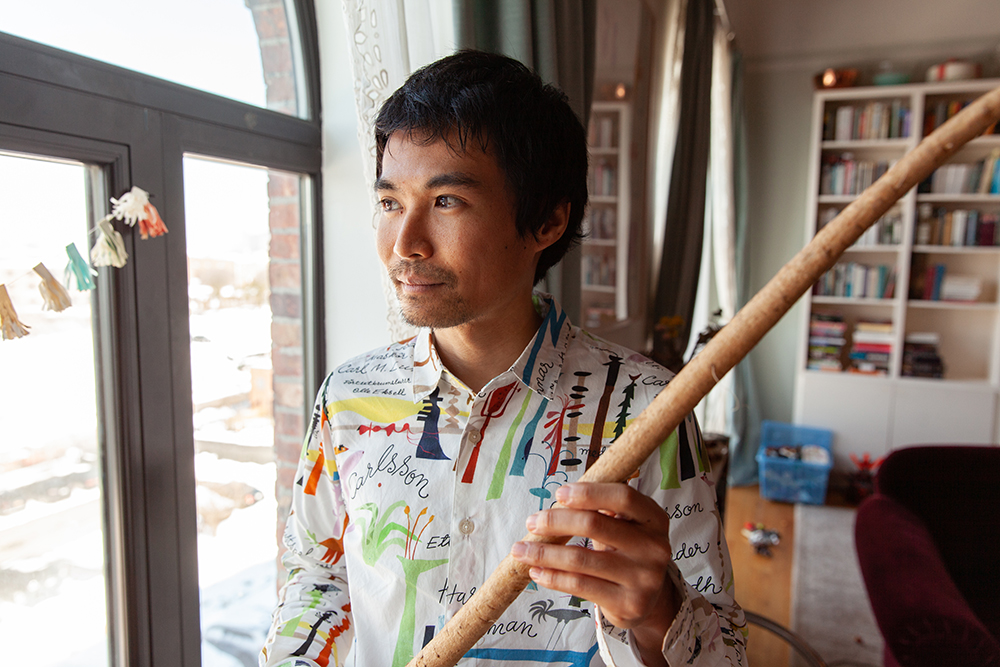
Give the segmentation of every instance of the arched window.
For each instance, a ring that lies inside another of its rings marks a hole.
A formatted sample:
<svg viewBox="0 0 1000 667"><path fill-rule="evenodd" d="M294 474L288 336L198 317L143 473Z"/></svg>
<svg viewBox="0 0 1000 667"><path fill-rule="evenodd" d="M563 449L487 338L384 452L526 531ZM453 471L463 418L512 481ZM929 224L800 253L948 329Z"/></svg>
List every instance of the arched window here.
<svg viewBox="0 0 1000 667"><path fill-rule="evenodd" d="M106 63L256 106L303 118L311 117L296 4L290 0L174 0L170 2L136 2L132 0L40 0L6 5L0 19L0 31Z"/></svg>

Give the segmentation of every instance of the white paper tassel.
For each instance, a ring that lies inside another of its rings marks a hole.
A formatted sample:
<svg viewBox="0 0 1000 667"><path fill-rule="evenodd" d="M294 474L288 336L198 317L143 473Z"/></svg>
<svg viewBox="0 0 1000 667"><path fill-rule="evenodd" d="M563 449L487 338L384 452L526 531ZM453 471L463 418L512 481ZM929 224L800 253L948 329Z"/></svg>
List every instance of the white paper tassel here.
<svg viewBox="0 0 1000 667"><path fill-rule="evenodd" d="M39 263L32 269L43 279L39 286L39 290L43 298L44 304L43 309L60 312L71 306L72 302L69 294L59 281L57 281L43 264Z"/></svg>
<svg viewBox="0 0 1000 667"><path fill-rule="evenodd" d="M122 195L120 199L111 198L110 200L113 206L111 215L118 220L122 220L130 226L134 226L137 221L146 217L147 215L145 207L149 202L149 196L147 192L136 186L133 186L130 191Z"/></svg>
<svg viewBox="0 0 1000 667"><path fill-rule="evenodd" d="M3 340L10 340L24 336L28 334L30 327L19 321L5 286L6 285L0 284L0 328Z"/></svg>
<svg viewBox="0 0 1000 667"><path fill-rule="evenodd" d="M101 220L97 224L100 233L90 254L93 266L112 266L118 268L124 267L128 257L123 239L120 233L114 229L111 223L112 216L108 216Z"/></svg>

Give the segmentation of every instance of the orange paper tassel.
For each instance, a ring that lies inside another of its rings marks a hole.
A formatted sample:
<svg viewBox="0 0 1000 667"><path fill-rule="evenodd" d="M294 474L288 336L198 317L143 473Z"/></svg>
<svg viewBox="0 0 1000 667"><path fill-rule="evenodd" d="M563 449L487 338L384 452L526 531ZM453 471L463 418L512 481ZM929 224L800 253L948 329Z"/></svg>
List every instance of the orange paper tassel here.
<svg viewBox="0 0 1000 667"><path fill-rule="evenodd" d="M157 210L150 202L144 205L146 216L139 219L140 234L142 239L159 236L167 233L168 231Z"/></svg>
<svg viewBox="0 0 1000 667"><path fill-rule="evenodd" d="M3 340L10 340L24 336L28 334L30 327L22 323L18 318L5 286L6 285L0 284L0 328Z"/></svg>

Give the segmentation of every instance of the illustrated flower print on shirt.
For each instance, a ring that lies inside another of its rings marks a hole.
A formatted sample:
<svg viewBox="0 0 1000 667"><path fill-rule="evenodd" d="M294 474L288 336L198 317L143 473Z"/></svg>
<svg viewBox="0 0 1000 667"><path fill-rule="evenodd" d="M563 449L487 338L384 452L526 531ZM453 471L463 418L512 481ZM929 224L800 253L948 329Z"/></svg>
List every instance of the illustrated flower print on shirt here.
<svg viewBox="0 0 1000 667"><path fill-rule="evenodd" d="M473 595L524 532L526 516L552 505L556 488L579 478L669 381L670 373L640 355L594 337L571 325L551 296L538 295L542 327L514 365L475 395L443 367L428 329L412 339L360 356L340 366L324 381L301 456L285 538L289 575L260 664L268 666L405 665ZM664 654L670 664L744 664L744 615L734 601L732 573L704 445L691 416L647 460L629 483L661 504L671 517L670 536L676 567L672 575L685 596L680 611L664 642ZM590 602L531 584L466 656L459 665L642 665L629 642L630 632L611 626ZM581 537L570 543L589 546Z"/></svg>

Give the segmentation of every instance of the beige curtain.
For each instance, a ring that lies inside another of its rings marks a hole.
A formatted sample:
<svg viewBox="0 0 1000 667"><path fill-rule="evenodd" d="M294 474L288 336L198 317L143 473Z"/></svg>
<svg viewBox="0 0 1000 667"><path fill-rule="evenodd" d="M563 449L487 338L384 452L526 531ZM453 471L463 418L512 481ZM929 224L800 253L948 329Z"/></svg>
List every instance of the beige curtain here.
<svg viewBox="0 0 1000 667"><path fill-rule="evenodd" d="M357 106L359 140L365 160L366 182L373 183L375 167L374 119L383 101L404 82L411 72L455 50L454 19L451 0L342 0L353 65L355 101ZM395 293L383 272L383 289L388 305L387 324L392 340L402 340L416 332L401 319ZM371 197L373 221L376 212L374 191Z"/></svg>

